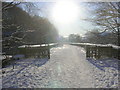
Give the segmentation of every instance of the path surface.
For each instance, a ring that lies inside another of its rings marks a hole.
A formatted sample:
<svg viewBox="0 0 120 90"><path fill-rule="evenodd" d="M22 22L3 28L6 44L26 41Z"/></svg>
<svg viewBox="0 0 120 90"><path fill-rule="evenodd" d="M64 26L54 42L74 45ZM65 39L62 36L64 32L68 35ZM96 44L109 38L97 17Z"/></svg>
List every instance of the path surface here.
<svg viewBox="0 0 120 90"><path fill-rule="evenodd" d="M16 65L14 70L13 71L12 66L2 69L5 70L5 74L3 74L3 88L7 87L18 88L85 88L108 87L118 87L118 71L116 68L112 67L104 67L102 70L98 68L95 64L91 63L93 61L91 60L86 60L85 53L84 49L83 49L80 47L68 45L64 45L59 47L53 48L51 50L51 58L50 60L44 59L38 60L40 59L32 59L20 60L16 62ZM103 63L99 63L102 65L103 65Z"/></svg>

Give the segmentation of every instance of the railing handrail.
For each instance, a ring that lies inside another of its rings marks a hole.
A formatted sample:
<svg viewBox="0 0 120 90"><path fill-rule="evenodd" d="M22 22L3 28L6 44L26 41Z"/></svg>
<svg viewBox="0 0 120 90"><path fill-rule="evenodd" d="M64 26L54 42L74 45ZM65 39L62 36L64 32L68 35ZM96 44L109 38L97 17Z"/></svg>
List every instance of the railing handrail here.
<svg viewBox="0 0 120 90"><path fill-rule="evenodd" d="M44 44L32 45L24 45L17 47L20 48L30 48L28 47L32 48L39 47L44 47L50 45L48 46L52 46L57 44L59 43L52 43L48 44Z"/></svg>
<svg viewBox="0 0 120 90"><path fill-rule="evenodd" d="M72 44L79 45L92 46L105 47L111 47L115 49L120 49L120 46L115 45L111 44L98 44L86 43L70 43Z"/></svg>

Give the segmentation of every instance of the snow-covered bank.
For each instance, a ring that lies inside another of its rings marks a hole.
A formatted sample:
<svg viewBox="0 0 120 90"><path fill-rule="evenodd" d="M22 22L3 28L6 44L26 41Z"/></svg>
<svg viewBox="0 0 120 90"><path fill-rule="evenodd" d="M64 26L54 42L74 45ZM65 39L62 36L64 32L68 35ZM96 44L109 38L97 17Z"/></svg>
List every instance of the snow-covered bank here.
<svg viewBox="0 0 120 90"><path fill-rule="evenodd" d="M31 83L35 83L38 81L33 82L33 81L35 78L33 80L33 76L34 78L35 76L34 77L35 73L39 73L38 75L43 73L38 72L40 71L38 69L38 71L34 73L34 70L37 68L41 69L39 67L45 64L48 60L47 58L41 59L31 59L33 58L29 59L18 60L9 66L5 68L2 69L2 71L3 73L4 71L3 76L2 80L3 82L2 84L3 88L19 88L21 87L22 89L22 85L24 87L29 87L26 85L30 85ZM14 64L14 68L13 70L13 66Z"/></svg>
<svg viewBox="0 0 120 90"><path fill-rule="evenodd" d="M118 69L117 64L118 66L118 60L108 59L110 60L102 60L86 59L85 52L85 51L83 48L71 45L64 45L62 46L53 48L50 50L51 54L50 53L51 57L50 60L46 59L47 58L41 59L32 59L17 60L15 64L15 70L11 64L9 67L3 68L3 71L5 71L3 75L3 88L117 88L119 84L118 79Z"/></svg>
<svg viewBox="0 0 120 90"><path fill-rule="evenodd" d="M87 58L88 62L90 62L93 67L92 70L93 75L94 79L94 83L96 84L94 84L96 88L118 88L120 83L118 79L119 77L120 66L117 66L120 64L120 60L114 59L106 59L96 60L88 58L88 60Z"/></svg>

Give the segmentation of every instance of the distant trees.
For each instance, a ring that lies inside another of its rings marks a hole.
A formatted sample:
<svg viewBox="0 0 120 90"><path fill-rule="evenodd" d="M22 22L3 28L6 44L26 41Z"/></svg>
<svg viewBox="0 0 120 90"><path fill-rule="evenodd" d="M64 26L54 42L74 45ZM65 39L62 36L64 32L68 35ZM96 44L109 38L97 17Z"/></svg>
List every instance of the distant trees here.
<svg viewBox="0 0 120 90"><path fill-rule="evenodd" d="M99 40L100 39L100 35L98 30L92 30L92 31L89 31L85 34L86 41L87 43L98 43L98 41L101 41ZM101 43L99 42L99 43Z"/></svg>
<svg viewBox="0 0 120 90"><path fill-rule="evenodd" d="M97 3L91 3L96 6L95 10L93 11L93 15L95 15L91 18L93 19L88 19L97 25L102 27L104 29L100 29L105 31L102 32L110 31L115 35L113 36L117 37L118 43L119 46L120 44L119 40L120 38L120 2L101 2Z"/></svg>
<svg viewBox="0 0 120 90"><path fill-rule="evenodd" d="M67 43L68 41L68 37L61 36L60 35L58 39L60 43Z"/></svg>
<svg viewBox="0 0 120 90"><path fill-rule="evenodd" d="M69 37L68 37L70 42L79 43L81 42L81 38L80 35L76 34L70 34Z"/></svg>
<svg viewBox="0 0 120 90"><path fill-rule="evenodd" d="M98 32L100 31L95 29L91 31L89 31L86 33L84 38L85 38L82 42L92 43L97 44L117 44L118 42L116 41L118 41L116 37L113 33L109 32L103 32L105 33Z"/></svg>
<svg viewBox="0 0 120 90"><path fill-rule="evenodd" d="M31 30L28 30L28 34L27 32L25 38L24 36L24 41L25 41L29 44L39 44L46 43L57 42L58 34L57 30L56 29L48 20L49 19L38 17L40 16L33 16L32 18L33 22L32 20L32 26Z"/></svg>
<svg viewBox="0 0 120 90"><path fill-rule="evenodd" d="M48 43L55 42L57 41L58 33L55 27L50 23L48 19L38 16L32 15L32 16L27 12L21 8L16 6L18 5L17 4L13 5L12 4L14 3L10 3L10 4L6 2L3 2L2 5L3 10L2 15L2 36L3 52L4 52L8 53L6 52L10 51L10 53L15 51L16 50L18 46L25 44L37 44ZM4 9L4 7L5 5L9 5L13 6L13 7L6 9Z"/></svg>

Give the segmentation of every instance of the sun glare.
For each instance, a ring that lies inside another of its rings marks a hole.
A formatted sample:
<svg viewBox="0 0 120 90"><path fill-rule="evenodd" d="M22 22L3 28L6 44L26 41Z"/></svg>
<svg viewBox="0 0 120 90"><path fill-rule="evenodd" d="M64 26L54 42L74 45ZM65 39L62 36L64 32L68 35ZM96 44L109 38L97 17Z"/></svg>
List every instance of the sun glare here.
<svg viewBox="0 0 120 90"><path fill-rule="evenodd" d="M59 1L58 3L57 1L53 9L52 16L55 22L64 23L69 23L74 21L77 17L79 13L79 9L77 5L73 2L69 1Z"/></svg>

